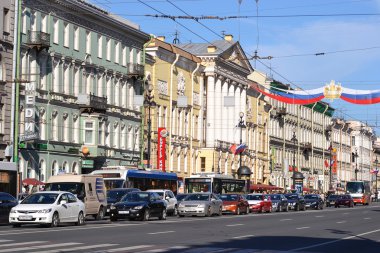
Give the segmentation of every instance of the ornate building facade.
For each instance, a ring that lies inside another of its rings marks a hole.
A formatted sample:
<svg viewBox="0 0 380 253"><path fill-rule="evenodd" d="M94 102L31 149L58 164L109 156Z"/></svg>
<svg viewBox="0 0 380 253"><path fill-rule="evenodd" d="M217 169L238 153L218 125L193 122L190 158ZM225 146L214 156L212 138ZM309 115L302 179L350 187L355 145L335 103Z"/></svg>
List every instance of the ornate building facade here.
<svg viewBox="0 0 380 253"><path fill-rule="evenodd" d="M158 150L162 148L158 142L158 128L165 128L168 133L166 137L165 154L164 158L166 167L166 171L177 173L178 177L183 178L199 171L200 169L200 161L199 156L203 138L202 123L203 106L201 97L203 96L203 74L204 67L201 63L201 59L178 47L174 44L170 44L164 41L164 37L160 37L152 40L146 49L147 54L146 67L145 73L147 86L152 85L152 90L151 94L155 103L155 107L151 108L151 127L152 143L150 152L150 167L156 169L162 169L157 165L158 157ZM149 111L145 118L145 123L146 137L148 134L148 129ZM148 138L144 137L144 151L148 148Z"/></svg>
<svg viewBox="0 0 380 253"><path fill-rule="evenodd" d="M21 79L28 81L22 88L20 108L20 135L24 141L20 147L20 171L24 177L33 177L45 181L52 175L62 172L88 173L103 166L112 165L136 166L140 156L141 108L135 106L134 97L142 94L141 80L144 74L143 53L143 45L149 40L149 36L132 23L115 16L84 1L25 0L22 5L21 56ZM79 16L72 13L76 11L84 14ZM29 133L32 128L33 134Z"/></svg>

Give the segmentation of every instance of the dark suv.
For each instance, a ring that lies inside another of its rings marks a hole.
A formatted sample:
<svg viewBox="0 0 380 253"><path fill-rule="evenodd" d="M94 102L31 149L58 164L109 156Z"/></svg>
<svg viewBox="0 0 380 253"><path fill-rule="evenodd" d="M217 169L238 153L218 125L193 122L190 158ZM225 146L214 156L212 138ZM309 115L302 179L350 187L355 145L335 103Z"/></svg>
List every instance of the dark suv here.
<svg viewBox="0 0 380 253"><path fill-rule="evenodd" d="M321 195L315 194L306 194L304 197L306 203L306 207L309 208L320 210L323 209L324 205L324 202L320 196Z"/></svg>
<svg viewBox="0 0 380 253"><path fill-rule="evenodd" d="M341 195L331 194L333 195L329 195L326 200L326 207L334 206L336 201L339 197Z"/></svg>
<svg viewBox="0 0 380 253"><path fill-rule="evenodd" d="M289 206L288 204L289 210L299 211L301 210L305 211L306 209L305 200L303 196L297 193L292 193L290 194L285 194L285 196L288 200Z"/></svg>

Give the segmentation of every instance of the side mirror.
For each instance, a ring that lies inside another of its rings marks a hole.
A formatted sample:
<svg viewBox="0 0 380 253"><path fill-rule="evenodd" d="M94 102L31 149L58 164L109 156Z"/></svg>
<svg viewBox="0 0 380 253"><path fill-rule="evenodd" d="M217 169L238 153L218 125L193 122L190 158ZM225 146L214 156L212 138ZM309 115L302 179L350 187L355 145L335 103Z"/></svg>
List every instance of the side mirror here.
<svg viewBox="0 0 380 253"><path fill-rule="evenodd" d="M61 200L60 202L60 206L61 205L67 204L67 201L65 200Z"/></svg>
<svg viewBox="0 0 380 253"><path fill-rule="evenodd" d="M171 198L168 196L166 196L165 199L168 200Z"/></svg>

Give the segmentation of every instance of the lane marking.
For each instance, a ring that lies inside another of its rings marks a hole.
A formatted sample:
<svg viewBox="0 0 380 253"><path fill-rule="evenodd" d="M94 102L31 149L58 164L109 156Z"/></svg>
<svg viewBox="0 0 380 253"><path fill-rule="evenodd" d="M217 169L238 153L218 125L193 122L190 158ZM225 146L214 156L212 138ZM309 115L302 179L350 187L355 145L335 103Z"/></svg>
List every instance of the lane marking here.
<svg viewBox="0 0 380 253"><path fill-rule="evenodd" d="M343 213L344 215L348 215L350 213Z"/></svg>
<svg viewBox="0 0 380 253"><path fill-rule="evenodd" d="M170 247L170 249L187 249L192 247L189 246L174 246Z"/></svg>
<svg viewBox="0 0 380 253"><path fill-rule="evenodd" d="M91 249L98 248L107 247L116 246L120 244L99 244L97 245L93 245L78 247L69 248L61 249L57 249L45 251L40 251L37 253L52 253L69 252L75 252L81 250Z"/></svg>
<svg viewBox="0 0 380 253"><path fill-rule="evenodd" d="M363 218L366 220L372 219L369 217L365 217L367 218Z"/></svg>
<svg viewBox="0 0 380 253"><path fill-rule="evenodd" d="M124 252L128 250L142 249L143 248L152 247L155 245L136 245L138 246L134 246L119 248L112 249L105 251L108 252L120 252L120 251Z"/></svg>
<svg viewBox="0 0 380 253"><path fill-rule="evenodd" d="M84 243L78 243L72 242L74 243L63 243L55 244L45 245L35 246L21 247L8 249L4 249L0 250L0 252L12 252L25 251L38 249L53 248L58 247L73 246L82 244Z"/></svg>
<svg viewBox="0 0 380 253"><path fill-rule="evenodd" d="M2 239L4 240L0 240L0 243L5 242L10 242L15 240L10 240Z"/></svg>
<svg viewBox="0 0 380 253"><path fill-rule="evenodd" d="M294 219L282 219L279 221L289 221Z"/></svg>
<svg viewBox="0 0 380 253"><path fill-rule="evenodd" d="M347 237L335 240L322 243L312 245L304 247L299 248L291 249L287 251L283 251L285 252L288 252L299 251L303 250L317 247L331 244L345 240L347 240L359 237L370 234L380 232L380 229L375 230L371 231L370 231L363 233Z"/></svg>
<svg viewBox="0 0 380 253"><path fill-rule="evenodd" d="M321 215L319 216L314 216L317 218L321 218L326 216Z"/></svg>
<svg viewBox="0 0 380 253"><path fill-rule="evenodd" d="M158 234L173 233L176 231L162 231L160 232L155 232L149 233L147 234L153 235Z"/></svg>
<svg viewBox="0 0 380 253"><path fill-rule="evenodd" d="M0 245L3 247L16 246L22 245L33 244L45 243L48 241L31 241L33 242L29 242L13 243L4 244Z"/></svg>
<svg viewBox="0 0 380 253"><path fill-rule="evenodd" d="M225 225L228 227L241 226L245 225L243 224L232 224L228 225Z"/></svg>
<svg viewBox="0 0 380 253"><path fill-rule="evenodd" d="M242 235L244 236L231 237L234 239L238 239L250 237L254 237L254 235Z"/></svg>
<svg viewBox="0 0 380 253"><path fill-rule="evenodd" d="M309 227L298 227L300 228L295 228L299 230L311 228Z"/></svg>
<svg viewBox="0 0 380 253"><path fill-rule="evenodd" d="M335 222L339 224L346 223L346 221L338 221L340 222Z"/></svg>

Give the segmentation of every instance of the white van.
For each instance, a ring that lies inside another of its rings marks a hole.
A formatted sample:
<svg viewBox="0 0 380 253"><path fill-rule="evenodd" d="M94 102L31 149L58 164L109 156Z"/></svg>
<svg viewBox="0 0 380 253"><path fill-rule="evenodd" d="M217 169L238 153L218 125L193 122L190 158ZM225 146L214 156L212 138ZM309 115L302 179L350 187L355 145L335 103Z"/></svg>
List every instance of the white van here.
<svg viewBox="0 0 380 253"><path fill-rule="evenodd" d="M100 220L104 218L107 204L106 190L102 176L90 175L60 174L62 175L51 176L48 180L45 186L45 191L66 191L75 194L78 198L84 202L85 206L86 215L93 215L96 219Z"/></svg>

